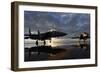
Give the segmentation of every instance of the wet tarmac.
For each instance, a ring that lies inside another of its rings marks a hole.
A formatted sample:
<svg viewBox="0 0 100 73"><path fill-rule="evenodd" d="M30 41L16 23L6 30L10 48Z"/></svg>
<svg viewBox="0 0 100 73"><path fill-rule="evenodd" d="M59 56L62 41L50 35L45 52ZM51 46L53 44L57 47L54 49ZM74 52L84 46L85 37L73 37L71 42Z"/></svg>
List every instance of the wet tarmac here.
<svg viewBox="0 0 100 73"><path fill-rule="evenodd" d="M65 60L70 59L85 59L90 58L90 45L88 44L77 44L73 45L67 45L57 46L53 47L49 45L50 46L45 45L47 46L35 46L28 48L30 47L25 47L24 54L25 58L24 56L24 60L25 62L30 61L40 61L55 60L63 60L67 59Z"/></svg>

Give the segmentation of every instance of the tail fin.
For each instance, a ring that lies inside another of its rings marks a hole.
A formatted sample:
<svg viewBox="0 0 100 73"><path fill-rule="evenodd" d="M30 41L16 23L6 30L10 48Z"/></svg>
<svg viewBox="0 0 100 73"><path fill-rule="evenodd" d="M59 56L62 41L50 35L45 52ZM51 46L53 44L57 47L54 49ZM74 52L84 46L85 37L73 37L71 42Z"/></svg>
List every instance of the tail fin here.
<svg viewBox="0 0 100 73"><path fill-rule="evenodd" d="M31 31L29 27L29 34L31 37Z"/></svg>
<svg viewBox="0 0 100 73"><path fill-rule="evenodd" d="M40 32L38 29L38 33L39 39L41 37Z"/></svg>
<svg viewBox="0 0 100 73"><path fill-rule="evenodd" d="M40 37L40 31L38 29L38 34Z"/></svg>

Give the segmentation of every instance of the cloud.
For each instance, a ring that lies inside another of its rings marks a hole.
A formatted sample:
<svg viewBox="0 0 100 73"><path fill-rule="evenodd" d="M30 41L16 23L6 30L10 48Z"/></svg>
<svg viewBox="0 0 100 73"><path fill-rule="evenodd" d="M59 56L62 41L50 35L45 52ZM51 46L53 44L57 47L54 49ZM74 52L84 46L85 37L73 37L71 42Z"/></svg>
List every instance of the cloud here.
<svg viewBox="0 0 100 73"><path fill-rule="evenodd" d="M67 13L53 12L44 12L30 11L25 11L24 14L24 23L25 33L29 31L28 30L30 27L32 31L35 31L40 30L41 32L45 32L51 29L55 29L61 31L66 32L70 34L69 36L73 34L75 35L81 33L79 32L83 32L85 31L89 33L90 31L90 14L76 13Z"/></svg>

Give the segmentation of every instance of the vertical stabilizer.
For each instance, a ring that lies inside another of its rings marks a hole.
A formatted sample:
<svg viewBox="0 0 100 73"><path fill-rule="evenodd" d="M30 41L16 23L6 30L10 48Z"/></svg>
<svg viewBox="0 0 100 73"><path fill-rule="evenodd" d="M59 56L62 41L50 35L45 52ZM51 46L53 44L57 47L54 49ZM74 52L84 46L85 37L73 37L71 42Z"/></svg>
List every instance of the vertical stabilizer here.
<svg viewBox="0 0 100 73"><path fill-rule="evenodd" d="M38 34L40 37L40 31L38 29Z"/></svg>
<svg viewBox="0 0 100 73"><path fill-rule="evenodd" d="M31 37L31 31L29 27L29 34Z"/></svg>
<svg viewBox="0 0 100 73"><path fill-rule="evenodd" d="M38 33L39 39L41 36L40 35L40 31L38 29Z"/></svg>

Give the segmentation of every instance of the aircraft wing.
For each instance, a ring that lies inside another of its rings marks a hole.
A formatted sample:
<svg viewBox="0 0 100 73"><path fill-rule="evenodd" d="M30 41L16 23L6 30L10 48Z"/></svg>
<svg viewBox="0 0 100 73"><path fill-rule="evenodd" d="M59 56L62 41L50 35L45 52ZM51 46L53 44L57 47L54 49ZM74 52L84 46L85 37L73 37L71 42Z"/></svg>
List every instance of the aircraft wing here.
<svg viewBox="0 0 100 73"><path fill-rule="evenodd" d="M29 36L29 34L24 34L24 36Z"/></svg>
<svg viewBox="0 0 100 73"><path fill-rule="evenodd" d="M38 39L40 37L36 34L32 34L30 35L28 34L24 34L24 39L28 39L29 38L34 39Z"/></svg>
<svg viewBox="0 0 100 73"><path fill-rule="evenodd" d="M29 38L29 34L24 34L24 39L28 39Z"/></svg>
<svg viewBox="0 0 100 73"><path fill-rule="evenodd" d="M77 39L81 38L77 36L75 37L69 37L72 39ZM90 36L87 37L90 38Z"/></svg>
<svg viewBox="0 0 100 73"><path fill-rule="evenodd" d="M77 37L69 37L72 39L77 39L81 37L79 37L75 36Z"/></svg>

